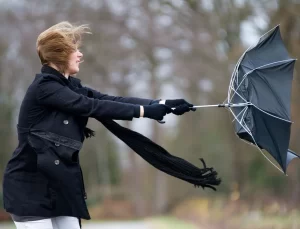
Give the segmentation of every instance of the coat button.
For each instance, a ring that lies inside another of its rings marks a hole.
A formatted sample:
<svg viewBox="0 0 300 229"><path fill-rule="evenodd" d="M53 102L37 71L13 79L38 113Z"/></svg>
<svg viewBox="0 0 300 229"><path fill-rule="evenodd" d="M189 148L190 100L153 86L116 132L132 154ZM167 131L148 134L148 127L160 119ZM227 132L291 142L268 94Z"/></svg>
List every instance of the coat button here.
<svg viewBox="0 0 300 229"><path fill-rule="evenodd" d="M69 122L68 120L64 120L63 122L66 126Z"/></svg>
<svg viewBox="0 0 300 229"><path fill-rule="evenodd" d="M56 146L60 146L60 144L56 142L55 145Z"/></svg>
<svg viewBox="0 0 300 229"><path fill-rule="evenodd" d="M59 165L60 161L59 163L59 160L56 160L54 161L55 165Z"/></svg>

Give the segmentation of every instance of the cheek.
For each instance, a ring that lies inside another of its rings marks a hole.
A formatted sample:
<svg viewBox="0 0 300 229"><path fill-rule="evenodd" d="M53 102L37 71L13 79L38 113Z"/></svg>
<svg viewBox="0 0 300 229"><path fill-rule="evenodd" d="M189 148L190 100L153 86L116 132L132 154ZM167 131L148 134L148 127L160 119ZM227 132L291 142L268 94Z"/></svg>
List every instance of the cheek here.
<svg viewBox="0 0 300 229"><path fill-rule="evenodd" d="M75 63L76 63L76 58L72 57L69 59L69 62L71 65Z"/></svg>
<svg viewBox="0 0 300 229"><path fill-rule="evenodd" d="M76 64L76 59L74 58L70 58L69 62L69 66L70 68L75 67L77 63Z"/></svg>
<svg viewBox="0 0 300 229"><path fill-rule="evenodd" d="M71 55L69 59L69 70L68 70L71 74L75 74L76 73L79 71L79 66L77 62L77 55L73 54L75 55Z"/></svg>
<svg viewBox="0 0 300 229"><path fill-rule="evenodd" d="M71 62L70 63L69 67L69 71L71 74L75 74L79 71L79 67L77 63L75 62L77 61L73 61Z"/></svg>

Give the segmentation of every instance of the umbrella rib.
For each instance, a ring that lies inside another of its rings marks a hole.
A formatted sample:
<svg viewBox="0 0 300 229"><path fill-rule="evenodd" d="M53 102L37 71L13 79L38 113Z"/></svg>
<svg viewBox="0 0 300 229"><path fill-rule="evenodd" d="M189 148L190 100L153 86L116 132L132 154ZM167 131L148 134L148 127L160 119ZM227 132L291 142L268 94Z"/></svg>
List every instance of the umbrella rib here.
<svg viewBox="0 0 300 229"><path fill-rule="evenodd" d="M248 101L237 92L236 89L232 88L232 89L234 92L233 96L235 95L234 94L236 94L243 100L244 100L244 102L248 103ZM233 97L230 99L230 103L231 101L233 98Z"/></svg>
<svg viewBox="0 0 300 229"><path fill-rule="evenodd" d="M233 121L238 120L238 116L240 116L240 115L243 111L243 114L240 120L240 122L243 122L244 115L245 115L248 108L246 105L241 112L238 112L240 113L236 116L237 117L233 119L232 122L235 122ZM247 126L245 122L243 123L245 123L245 127L242 126L242 128L246 129L246 131L249 130L250 132L250 130ZM248 129L245 128L246 126L247 128Z"/></svg>
<svg viewBox="0 0 300 229"><path fill-rule="evenodd" d="M238 88L236 90L241 86L241 84L245 79L248 75L256 70L266 67L270 65L279 63L283 63L287 62L285 63L291 62L296 60L294 59L290 59L292 58L284 60L283 60L270 63L263 65L262 65L251 70L249 72L245 73L242 80L238 86Z"/></svg>
<svg viewBox="0 0 300 229"><path fill-rule="evenodd" d="M250 132L251 132L245 121L243 120L245 128L246 129Z"/></svg>
<svg viewBox="0 0 300 229"><path fill-rule="evenodd" d="M236 117L238 118L242 112L244 112L241 118L241 121L243 119L244 115L246 112L246 111L248 108L246 105L238 114ZM232 120L232 121L233 122L235 119Z"/></svg>
<svg viewBox="0 0 300 229"><path fill-rule="evenodd" d="M269 136L272 141L273 145L275 146L278 151L281 151L278 149L278 145L275 143L276 141L275 142L272 134L271 134L269 129L267 127L266 130L267 131ZM278 164L283 165L283 163L282 158L280 153L278 154L280 162L280 163ZM271 154L274 158L276 160L275 156Z"/></svg>
<svg viewBox="0 0 300 229"><path fill-rule="evenodd" d="M250 71L244 74L242 81L240 82L235 90L238 90L241 85L248 75L256 70L257 70L270 65L283 62L295 61L295 59L286 59L288 60L283 60L274 62L264 65L257 67L254 69L253 69ZM232 95L230 100L232 100L232 96L233 97Z"/></svg>
<svg viewBox="0 0 300 229"><path fill-rule="evenodd" d="M230 88L231 89L237 75L237 72L241 62L244 56L250 47L249 47L243 54L240 58L235 66L235 67L232 74L229 85L228 94L227 99L226 98L225 101L228 100L228 104L230 101L229 102L230 98L229 100L231 92Z"/></svg>
<svg viewBox="0 0 300 229"><path fill-rule="evenodd" d="M256 70L260 69L267 66L274 64L286 62L286 63L290 61L295 61L295 59L286 59L288 60L283 60L274 62L267 64L257 67L254 69L253 69L250 71L244 74L242 81L241 81L235 90L235 93L237 93L236 90L238 90L241 85L248 75ZM234 94L230 96L231 98L230 97L229 102L231 101L234 95ZM231 87L233 86L231 85L230 85Z"/></svg>
<svg viewBox="0 0 300 229"><path fill-rule="evenodd" d="M237 75L237 72L240 65L241 61L242 60L244 56L247 51L247 49L240 58L235 66L235 67L232 74L229 85L228 94L227 99L225 99L224 103L228 98L228 102L229 104L229 100L231 92L230 87L231 89Z"/></svg>
<svg viewBox="0 0 300 229"><path fill-rule="evenodd" d="M247 125L243 125L241 121L239 120L238 119L230 107L229 109L230 111L234 117L234 118L246 131L253 139L254 141L254 138L252 134Z"/></svg>
<svg viewBox="0 0 300 229"><path fill-rule="evenodd" d="M265 155L256 142L251 132L246 124L244 125L237 119L234 113L231 109L230 107L229 109L230 111L234 117L238 122L245 130L251 137L253 140L253 141L263 156L276 168L283 173L285 173L277 166Z"/></svg>
<svg viewBox="0 0 300 229"><path fill-rule="evenodd" d="M240 64L246 53L256 47L259 43L261 38L263 37L272 31L276 29L279 25L278 25L274 27L259 37L258 42L254 45L249 46L247 50L243 53L237 62L237 63L234 68L230 81L229 86L232 86L232 81L234 81L237 74L235 74L237 71L240 65ZM223 103L227 100L228 100L228 103L230 103L230 96L231 90L230 92L230 87L229 87L227 99L226 98L225 101ZM238 83L238 80L237 81Z"/></svg>
<svg viewBox="0 0 300 229"><path fill-rule="evenodd" d="M244 123L243 129L244 128L247 132L251 132L245 121L243 119L242 123ZM250 134L250 136L251 136L251 135Z"/></svg>
<svg viewBox="0 0 300 229"><path fill-rule="evenodd" d="M292 121L288 120L282 118L271 114L265 111L258 107L254 104L251 103L252 107L253 106L262 112L268 115L281 120L287 122L292 123Z"/></svg>
<svg viewBox="0 0 300 229"><path fill-rule="evenodd" d="M235 121L236 119L237 121L242 127L242 129L243 127L246 131L253 139L254 140L253 136L247 125L243 125L241 121L237 119L237 118L231 108L229 108L230 111L234 117Z"/></svg>
<svg viewBox="0 0 300 229"><path fill-rule="evenodd" d="M283 103L282 101L274 91L272 87L271 87L269 83L265 78L261 76L259 72L257 72L258 76L265 84L273 94L279 104L283 107L284 107ZM284 112L287 118L288 117L289 119L289 115L286 113L286 110L284 110L285 112Z"/></svg>

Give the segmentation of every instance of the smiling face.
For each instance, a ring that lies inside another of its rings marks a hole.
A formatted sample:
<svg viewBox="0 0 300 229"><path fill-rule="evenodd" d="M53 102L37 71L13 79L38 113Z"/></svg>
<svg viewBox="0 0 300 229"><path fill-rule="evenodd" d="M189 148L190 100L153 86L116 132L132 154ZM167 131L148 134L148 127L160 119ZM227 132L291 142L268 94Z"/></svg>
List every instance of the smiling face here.
<svg viewBox="0 0 300 229"><path fill-rule="evenodd" d="M84 62L80 59L84 56L83 55L78 49L74 52L70 54L72 55L69 56L68 64L68 68L67 68L65 73L69 75L73 75L79 72L79 67L80 63Z"/></svg>

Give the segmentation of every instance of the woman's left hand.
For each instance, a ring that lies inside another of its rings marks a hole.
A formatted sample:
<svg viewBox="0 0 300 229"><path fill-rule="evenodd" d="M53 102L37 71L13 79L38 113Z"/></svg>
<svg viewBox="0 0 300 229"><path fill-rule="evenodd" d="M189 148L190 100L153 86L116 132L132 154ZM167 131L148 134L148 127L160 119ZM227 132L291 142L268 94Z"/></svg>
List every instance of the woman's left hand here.
<svg viewBox="0 0 300 229"><path fill-rule="evenodd" d="M195 111L196 109L197 108L193 108L193 104L190 103L183 99L175 99L173 100L166 100L165 103L167 105L174 109L172 109L172 113L176 115L181 115L185 113L191 111L189 110Z"/></svg>

